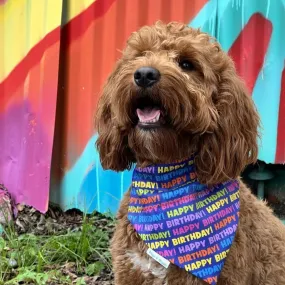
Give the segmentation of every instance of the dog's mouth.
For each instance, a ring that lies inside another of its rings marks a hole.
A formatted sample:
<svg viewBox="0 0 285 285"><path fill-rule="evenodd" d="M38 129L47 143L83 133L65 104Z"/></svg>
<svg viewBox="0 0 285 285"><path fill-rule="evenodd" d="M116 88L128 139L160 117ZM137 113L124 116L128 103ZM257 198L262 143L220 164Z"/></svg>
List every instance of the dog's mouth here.
<svg viewBox="0 0 285 285"><path fill-rule="evenodd" d="M165 112L161 105L159 101L155 101L155 100L148 96L144 96L137 99L134 109L135 112L137 117L137 125L138 127L147 129L156 128L163 126L165 122L164 118L165 116Z"/></svg>
<svg viewBox="0 0 285 285"><path fill-rule="evenodd" d="M142 127L156 127L160 126L160 121L159 121L161 113L160 109L148 107L149 108L145 108L141 109L139 107L136 111L139 121L138 120L138 125Z"/></svg>

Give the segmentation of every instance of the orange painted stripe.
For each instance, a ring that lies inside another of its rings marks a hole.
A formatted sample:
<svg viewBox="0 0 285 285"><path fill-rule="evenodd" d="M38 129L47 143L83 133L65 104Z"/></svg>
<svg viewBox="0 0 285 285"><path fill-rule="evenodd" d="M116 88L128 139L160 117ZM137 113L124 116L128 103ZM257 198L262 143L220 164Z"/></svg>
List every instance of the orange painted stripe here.
<svg viewBox="0 0 285 285"><path fill-rule="evenodd" d="M163 4L161 0L157 1L152 1L151 5L151 9L148 11L148 15L147 22L149 23L153 23L157 21L158 19L157 15L161 15L162 14L162 10L166 8L164 7L163 9Z"/></svg>
<svg viewBox="0 0 285 285"><path fill-rule="evenodd" d="M185 5L185 1L183 0L176 0L173 4L171 11L170 9L171 15L171 19L174 19L179 22L183 22L188 23L186 22L185 22L184 13Z"/></svg>

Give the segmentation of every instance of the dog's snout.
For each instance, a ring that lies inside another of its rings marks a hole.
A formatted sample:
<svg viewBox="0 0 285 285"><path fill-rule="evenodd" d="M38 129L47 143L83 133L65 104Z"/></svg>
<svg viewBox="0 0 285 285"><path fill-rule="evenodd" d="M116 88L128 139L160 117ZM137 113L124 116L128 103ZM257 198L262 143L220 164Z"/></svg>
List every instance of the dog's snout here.
<svg viewBox="0 0 285 285"><path fill-rule="evenodd" d="M140 87L141 87L145 88L150 87L156 83L160 78L160 73L157 69L150 67L141 67L135 71L134 76L135 83Z"/></svg>

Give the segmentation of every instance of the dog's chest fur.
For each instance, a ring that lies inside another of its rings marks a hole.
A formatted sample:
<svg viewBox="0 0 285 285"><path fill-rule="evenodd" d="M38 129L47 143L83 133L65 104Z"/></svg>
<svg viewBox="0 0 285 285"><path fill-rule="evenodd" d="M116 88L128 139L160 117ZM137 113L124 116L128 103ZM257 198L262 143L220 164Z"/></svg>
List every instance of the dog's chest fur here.
<svg viewBox="0 0 285 285"><path fill-rule="evenodd" d="M138 270L147 278L150 274L154 276L158 281L158 282L161 281L161 285L167 285L166 274L167 276L167 269L162 266L155 261L150 257L146 256L141 256L138 252L134 251L127 251L126 256L130 261L133 265L133 270Z"/></svg>

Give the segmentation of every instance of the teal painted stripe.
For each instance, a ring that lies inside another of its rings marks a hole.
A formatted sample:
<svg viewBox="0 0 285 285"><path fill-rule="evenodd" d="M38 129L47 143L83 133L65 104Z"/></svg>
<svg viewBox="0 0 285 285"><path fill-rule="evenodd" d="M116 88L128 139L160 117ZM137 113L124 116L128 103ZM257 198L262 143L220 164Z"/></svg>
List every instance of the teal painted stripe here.
<svg viewBox="0 0 285 285"><path fill-rule="evenodd" d="M122 194L119 196L123 197L124 193L124 192L126 189L124 187L124 172L122 172L121 175L121 185L120 183L121 190L120 194Z"/></svg>
<svg viewBox="0 0 285 285"><path fill-rule="evenodd" d="M217 7L217 1L219 0L209 0L211 1L207 2L197 15L192 20L188 25L194 28L201 28L201 30L210 34L214 36L215 34L216 27Z"/></svg>
<svg viewBox="0 0 285 285"><path fill-rule="evenodd" d="M60 191L60 201L53 201L59 204L65 210L76 208L88 213L90 213L96 210L104 213L110 211L114 213L117 211L119 203L123 195L128 188L131 182L131 178L132 170L118 173L113 171L104 171L100 162L99 155L95 147L95 143L98 135L94 135L88 142L82 154L70 170L66 172L61 184ZM58 199L53 195L56 200Z"/></svg>
<svg viewBox="0 0 285 285"><path fill-rule="evenodd" d="M101 210L100 205L100 194L99 192L100 186L99 169L100 162L99 155L96 155L96 179L97 177L96 182L96 191L98 199L97 200L97 209L100 213ZM96 151L97 153L97 150Z"/></svg>
<svg viewBox="0 0 285 285"><path fill-rule="evenodd" d="M73 207L83 210L86 206L83 198L78 204L78 193L82 186L82 184L87 173L86 172L90 166L90 165L95 164L97 154L94 147L95 141L95 135L89 141L83 152L74 165L70 170L66 172L64 177L61 183L61 199L60 203L64 209L69 209Z"/></svg>

